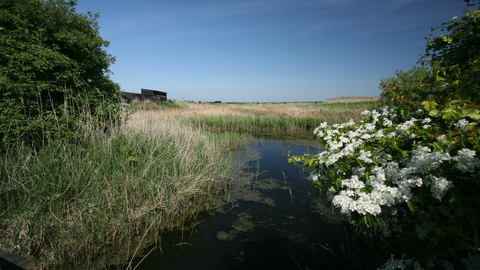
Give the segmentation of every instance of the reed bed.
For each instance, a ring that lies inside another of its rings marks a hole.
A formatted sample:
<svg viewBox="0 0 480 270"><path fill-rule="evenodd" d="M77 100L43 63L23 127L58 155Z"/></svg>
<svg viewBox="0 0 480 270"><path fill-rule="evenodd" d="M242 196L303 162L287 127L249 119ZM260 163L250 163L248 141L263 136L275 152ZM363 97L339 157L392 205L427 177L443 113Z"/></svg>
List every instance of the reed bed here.
<svg viewBox="0 0 480 270"><path fill-rule="evenodd" d="M375 101L380 100L380 97L378 96L374 97L341 97L328 99L324 102L327 103L343 103L358 102L371 101Z"/></svg>
<svg viewBox="0 0 480 270"><path fill-rule="evenodd" d="M129 120L112 134L107 135L90 126L85 129L83 140L75 144L54 141L38 151L20 144L0 154L0 204L2 208L0 215L0 248L18 254L31 254L38 258L38 269L52 269L59 263L64 270L67 261L70 266L81 265L84 269L93 267L87 263L95 261L107 248L120 243L126 249L134 250L139 243L130 243L133 238L145 240L142 236L148 233L180 228L199 212L218 206L214 194L221 194L235 168L228 153L230 148L235 147L240 139L237 135L208 133L183 123L172 117L160 115L161 111L140 111L131 115Z"/></svg>
<svg viewBox="0 0 480 270"><path fill-rule="evenodd" d="M360 114L363 110L378 107L378 102L367 101L369 102L341 103L335 104L313 103L277 103L273 104L267 103L256 104L252 103L240 104L221 104L187 103L187 107L180 109L170 109L164 110L164 114L173 116L197 127L210 130L231 131L306 131L314 129L323 122L338 123L349 121L351 119L356 120L360 120Z"/></svg>

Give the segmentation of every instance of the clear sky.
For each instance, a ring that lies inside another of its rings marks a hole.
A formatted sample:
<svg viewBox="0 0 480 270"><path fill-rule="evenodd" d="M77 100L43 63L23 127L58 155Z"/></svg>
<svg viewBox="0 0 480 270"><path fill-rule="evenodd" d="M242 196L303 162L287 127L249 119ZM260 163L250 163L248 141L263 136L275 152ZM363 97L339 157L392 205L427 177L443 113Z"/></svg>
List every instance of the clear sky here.
<svg viewBox="0 0 480 270"><path fill-rule="evenodd" d="M110 42L107 52L116 57L116 63L111 67L113 80L121 85L122 91L139 93L141 88L145 88L167 92L168 98L198 101L260 102L322 101L329 98L355 96L379 96L378 85L382 77L393 77L396 70L407 70L413 67L425 51L426 38L431 34L430 27L437 27L455 16L459 16L466 5L463 0L134 0L79 0L75 10L80 14L89 11L101 13L98 21L102 38Z"/></svg>

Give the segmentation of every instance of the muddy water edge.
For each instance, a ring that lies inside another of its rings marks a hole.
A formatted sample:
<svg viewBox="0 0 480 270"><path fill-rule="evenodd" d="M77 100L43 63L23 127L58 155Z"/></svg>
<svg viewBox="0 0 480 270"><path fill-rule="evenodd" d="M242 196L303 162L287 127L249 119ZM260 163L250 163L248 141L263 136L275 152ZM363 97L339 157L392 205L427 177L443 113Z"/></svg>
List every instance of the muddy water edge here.
<svg viewBox="0 0 480 270"><path fill-rule="evenodd" d="M311 133L264 133L255 135L248 147L239 148L234 160L245 164L236 179L232 181L229 195L225 199L224 206L216 210L200 214L189 230L169 232L156 238L161 240L136 252L139 256L119 264L107 266L101 269L161 269L172 270L203 269L355 269L342 255L339 246L347 242L346 237L349 227L345 219L337 214L333 214L324 197L314 193L307 180L308 172L299 164L294 165L287 163L286 153L290 151L294 155L300 155L307 152L314 154L320 152L321 146L313 137Z"/></svg>

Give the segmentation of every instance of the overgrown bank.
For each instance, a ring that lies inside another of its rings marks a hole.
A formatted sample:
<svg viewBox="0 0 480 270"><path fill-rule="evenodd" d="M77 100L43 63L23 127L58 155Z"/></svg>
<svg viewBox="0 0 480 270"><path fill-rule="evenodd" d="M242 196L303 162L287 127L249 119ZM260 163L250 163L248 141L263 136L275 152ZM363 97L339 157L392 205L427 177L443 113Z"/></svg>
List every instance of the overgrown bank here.
<svg viewBox="0 0 480 270"><path fill-rule="evenodd" d="M215 207L216 202L213 195L223 191L234 167L228 153L230 147L236 146L239 140L238 135L207 133L184 124L171 117L157 117L156 112L141 111L130 116L130 120L113 134L108 135L91 127L85 130L83 141L75 145L56 141L51 142L44 148L36 150L20 145L8 149L0 158L0 203L3 207L0 226L0 244L2 249L19 254L31 254L38 258L40 269L51 269L52 265L64 262L85 263L102 253L104 249L113 243L126 243L135 236L152 231L161 231L182 227L183 223L200 211Z"/></svg>

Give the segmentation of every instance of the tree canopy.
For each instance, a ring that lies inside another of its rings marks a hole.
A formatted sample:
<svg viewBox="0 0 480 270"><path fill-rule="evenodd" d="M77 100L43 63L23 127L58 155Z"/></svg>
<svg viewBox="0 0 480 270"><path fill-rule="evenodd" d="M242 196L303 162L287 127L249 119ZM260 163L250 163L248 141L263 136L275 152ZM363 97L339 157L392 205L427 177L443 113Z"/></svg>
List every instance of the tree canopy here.
<svg viewBox="0 0 480 270"><path fill-rule="evenodd" d="M115 58L104 50L110 44L99 36L98 14L89 13L84 15L75 12L76 1L50 0L1 0L0 5L0 136L3 143L10 144L15 141L22 140L33 141L46 136L67 136L76 129L81 116L91 115L97 118L112 120L118 111L120 98L119 86L109 78L110 73L109 66L114 63Z"/></svg>

